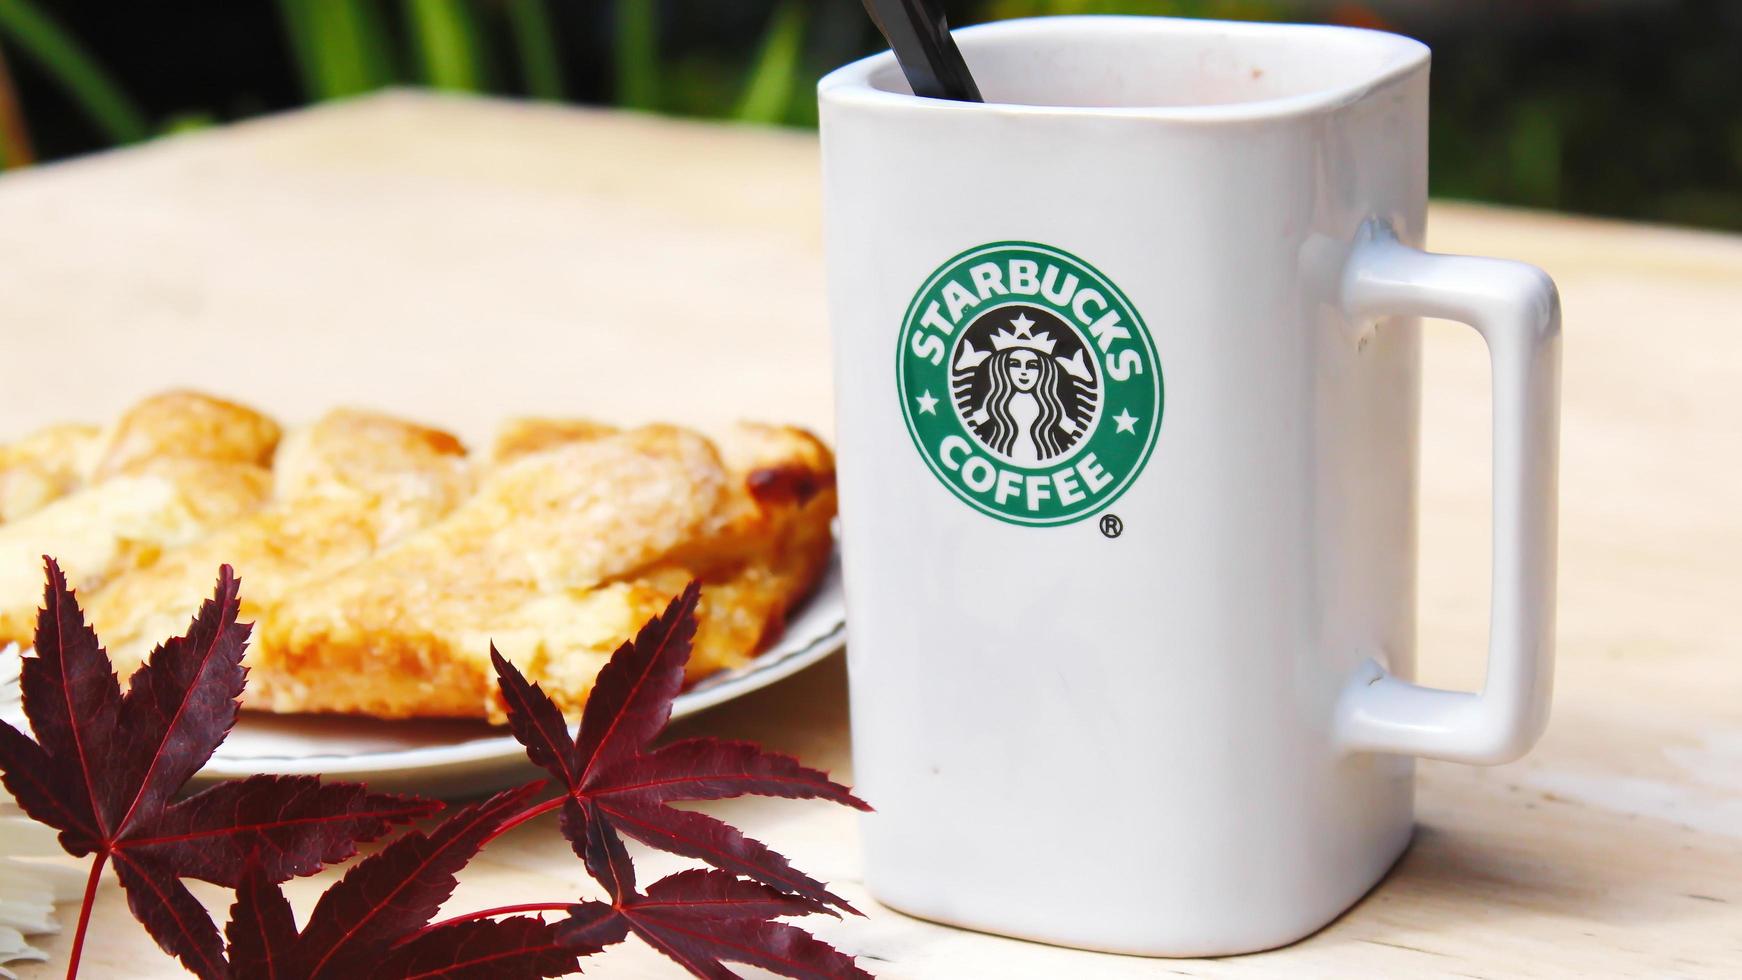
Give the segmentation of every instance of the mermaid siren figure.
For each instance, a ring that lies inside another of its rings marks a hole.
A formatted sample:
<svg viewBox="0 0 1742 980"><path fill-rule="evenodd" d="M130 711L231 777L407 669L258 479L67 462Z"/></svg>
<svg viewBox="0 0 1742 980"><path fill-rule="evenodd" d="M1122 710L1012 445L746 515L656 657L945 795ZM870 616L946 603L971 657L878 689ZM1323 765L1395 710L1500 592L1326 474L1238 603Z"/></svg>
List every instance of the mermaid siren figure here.
<svg viewBox="0 0 1742 980"><path fill-rule="evenodd" d="M1061 332L1072 349L1069 358L1057 352L1061 342L1048 332L1037 332L1028 312L1046 313L1024 310L1008 320L1009 326L989 335L990 350L975 349L972 329L962 339L952 371L955 401L971 431L987 450L1018 466L1036 466L1065 456L1089 429L1099 396L1099 386L1083 344L1067 326ZM1009 314L1008 308L993 315Z"/></svg>

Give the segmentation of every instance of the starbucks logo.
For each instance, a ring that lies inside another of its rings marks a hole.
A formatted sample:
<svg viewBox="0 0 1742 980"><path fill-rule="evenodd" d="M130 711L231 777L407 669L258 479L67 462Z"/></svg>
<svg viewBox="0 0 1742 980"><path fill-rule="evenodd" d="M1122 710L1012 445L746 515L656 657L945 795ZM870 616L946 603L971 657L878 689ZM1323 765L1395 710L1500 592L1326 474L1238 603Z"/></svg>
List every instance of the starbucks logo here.
<svg viewBox="0 0 1742 980"><path fill-rule="evenodd" d="M928 279L910 305L901 331L897 375L903 413L916 446L935 475L962 500L988 514L1013 523L1043 525L1071 523L1114 501L1138 475L1153 448L1162 410L1162 382L1152 340L1140 317L1118 288L1081 259L1043 245L1010 242L975 248L949 261Z"/></svg>
<svg viewBox="0 0 1742 980"><path fill-rule="evenodd" d="M1100 407L1101 384L1086 341L1055 313L1033 304L998 305L975 318L959 335L950 356L950 381L954 408L980 448L1005 462L1029 467L1066 455L1091 429Z"/></svg>

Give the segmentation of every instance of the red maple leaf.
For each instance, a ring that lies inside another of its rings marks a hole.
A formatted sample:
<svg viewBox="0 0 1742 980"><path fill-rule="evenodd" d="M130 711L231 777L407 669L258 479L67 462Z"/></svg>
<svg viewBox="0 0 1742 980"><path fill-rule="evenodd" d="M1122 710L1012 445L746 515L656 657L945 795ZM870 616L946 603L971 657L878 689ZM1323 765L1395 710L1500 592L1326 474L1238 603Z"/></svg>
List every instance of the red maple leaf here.
<svg viewBox="0 0 1742 980"><path fill-rule="evenodd" d="M376 976L416 980L509 980L516 977L547 978L567 976L577 970L577 958L597 951L562 942L557 933L557 925L536 917L518 916L500 920L475 920L447 926L418 937L393 952L384 961Z"/></svg>
<svg viewBox="0 0 1742 980"><path fill-rule="evenodd" d="M739 976L724 965L729 962L742 963L801 980L873 980L852 958L794 926L773 920L815 912L812 901L717 870L691 869L663 878L639 893L633 867L623 843L598 807L586 808L572 798L564 802L563 827L592 874L611 893L611 902L588 902L572 907L569 918L557 926L557 938L579 949L595 949L621 941L631 932L703 980L735 980Z"/></svg>
<svg viewBox="0 0 1742 980"><path fill-rule="evenodd" d="M95 891L105 864L112 861L133 912L158 944L202 978L228 975L217 926L181 880L192 877L235 888L248 868L260 880L279 881L351 857L359 842L377 838L391 826L434 812L440 804L411 797L371 794L357 784L322 784L317 777L258 777L218 785L177 803L174 798L217 749L235 722L246 671L240 664L251 627L236 622L239 583L229 565L221 568L214 596L200 608L186 635L163 643L134 675L125 696L95 633L88 627L57 563L46 558L48 580L35 638L35 656L24 658L20 678L24 710L37 740L0 721L0 775L27 814L59 830L62 847L75 856L95 854L72 950L69 977L75 974Z"/></svg>
<svg viewBox="0 0 1742 980"><path fill-rule="evenodd" d="M843 786L788 756L766 752L754 744L704 738L681 741L657 748L650 745L669 720L672 701L680 690L695 631L699 587L693 582L661 615L650 620L633 640L622 645L599 674L588 698L576 736L571 738L558 707L492 647L492 656L514 737L525 745L530 759L550 772L567 793L533 812L538 813L572 801L584 816L653 847L706 862L733 875L746 876L803 899L813 911L856 910L816 880L793 868L786 858L711 816L667 806L669 802L719 799L748 795L827 799L863 810L871 809ZM565 831L579 848L586 846L574 822L564 819Z"/></svg>
<svg viewBox="0 0 1742 980"><path fill-rule="evenodd" d="M578 957L590 951L558 941L555 925L530 917L463 921L430 929L425 927L456 886L456 875L507 817L520 812L541 783L506 791L452 815L431 831L410 831L352 868L322 896L300 932L278 885L252 874L239 887L228 927L230 975L236 979L313 980L368 977L521 980L563 976L578 970Z"/></svg>
<svg viewBox="0 0 1742 980"><path fill-rule="evenodd" d="M36 741L0 721L0 775L28 813L57 828L69 853L95 856L67 973L74 977L101 869L112 860L132 910L159 944L202 978L435 980L538 980L574 972L580 959L634 933L699 977L733 978L725 962L746 963L796 978L869 978L851 958L777 918L852 907L774 852L716 819L666 804L752 794L827 799L868 810L848 789L792 759L745 743L698 739L653 748L680 685L695 629L695 584L617 651L596 682L577 735L571 739L557 706L492 649L513 730L533 760L556 774L564 793L543 804L529 802L546 783L533 782L457 812L430 830L411 830L355 866L325 891L300 931L278 883L352 856L358 844L438 807L423 799L369 794L360 784L323 784L315 777L258 777L224 783L176 803L175 796L234 726L246 672L240 665L250 627L236 623L239 584L228 566L186 636L168 641L135 676L125 696L57 565L49 560L47 595L36 638L36 652L22 666L23 701ZM561 827L611 902L530 904L485 910L430 924L456 886L456 874L485 844L513 826L561 807ZM655 846L708 861L719 869L677 873L640 892L619 830ZM224 938L181 879L192 877L237 889ZM568 912L561 923L520 915L529 912Z"/></svg>

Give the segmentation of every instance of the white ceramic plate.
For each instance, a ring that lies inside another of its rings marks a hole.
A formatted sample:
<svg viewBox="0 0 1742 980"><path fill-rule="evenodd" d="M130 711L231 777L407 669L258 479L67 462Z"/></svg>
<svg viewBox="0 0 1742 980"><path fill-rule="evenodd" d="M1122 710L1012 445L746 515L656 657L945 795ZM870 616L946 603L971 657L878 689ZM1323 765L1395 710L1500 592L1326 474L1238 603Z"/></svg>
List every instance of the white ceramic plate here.
<svg viewBox="0 0 1742 980"><path fill-rule="evenodd" d="M502 728L466 721L397 721L314 715L278 715L244 712L236 728L196 779L213 780L260 774L314 774L367 782L372 789L438 796L460 796L488 792L528 778L532 770L523 750ZM673 718L687 716L771 684L843 648L845 635L845 607L838 549L814 595L790 617L787 627L775 645L745 666L709 677L679 696L673 704ZM16 725L22 725L13 648L6 648L7 675L0 683L0 715Z"/></svg>

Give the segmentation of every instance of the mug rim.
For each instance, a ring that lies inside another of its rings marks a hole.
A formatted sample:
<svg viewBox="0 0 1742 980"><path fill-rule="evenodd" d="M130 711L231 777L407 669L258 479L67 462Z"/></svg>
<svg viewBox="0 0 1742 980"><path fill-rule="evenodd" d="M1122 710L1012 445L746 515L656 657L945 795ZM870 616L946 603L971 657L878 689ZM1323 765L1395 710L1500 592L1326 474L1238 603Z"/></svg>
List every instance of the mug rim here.
<svg viewBox="0 0 1742 980"><path fill-rule="evenodd" d="M1353 79L1296 93L1234 102L1175 105L1106 106L1048 105L1007 102L966 102L923 97L878 87L874 81L881 73L900 70L892 51L884 50L833 70L818 81L818 101L833 106L917 112L948 112L1017 117L1090 117L1207 123L1269 120L1329 111L1357 102L1372 92L1424 68L1431 59L1430 49L1420 41L1390 32L1344 26L1237 21L1120 14L1104 15L1091 14L1016 18L971 26L951 32L959 39L968 40L1075 33L1087 36L1105 36L1137 29L1159 36L1185 36L1229 33L1248 38L1282 35L1297 44L1317 34L1319 41L1352 41L1388 52L1381 68Z"/></svg>

